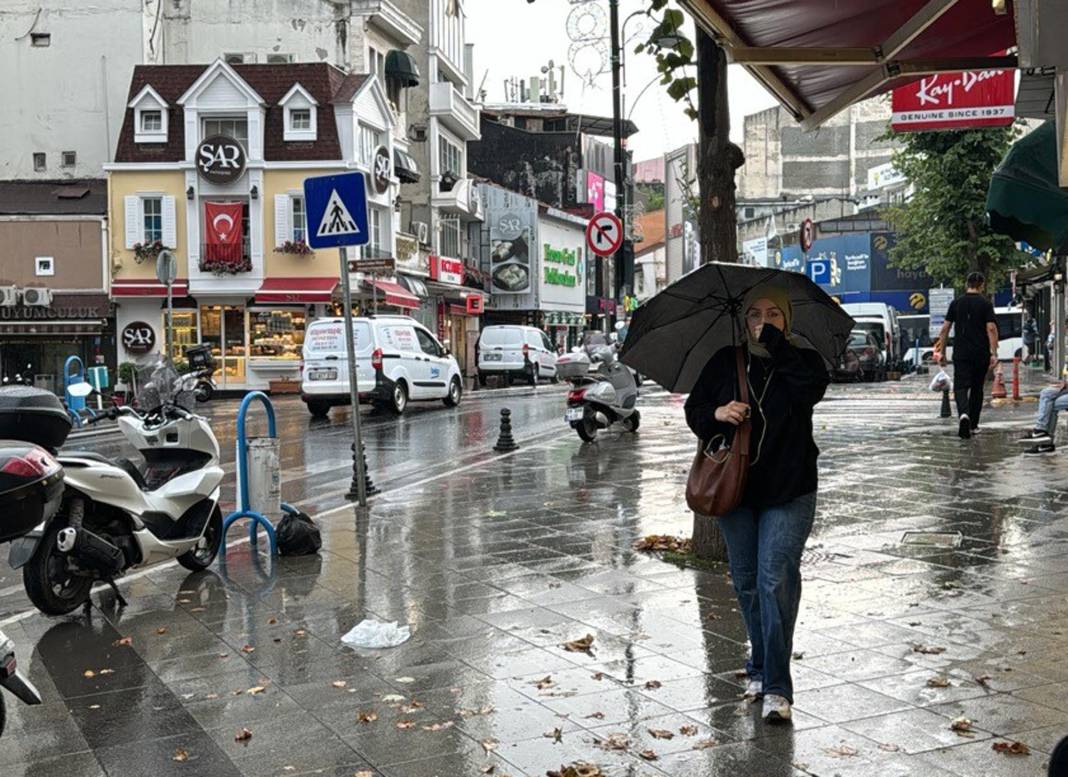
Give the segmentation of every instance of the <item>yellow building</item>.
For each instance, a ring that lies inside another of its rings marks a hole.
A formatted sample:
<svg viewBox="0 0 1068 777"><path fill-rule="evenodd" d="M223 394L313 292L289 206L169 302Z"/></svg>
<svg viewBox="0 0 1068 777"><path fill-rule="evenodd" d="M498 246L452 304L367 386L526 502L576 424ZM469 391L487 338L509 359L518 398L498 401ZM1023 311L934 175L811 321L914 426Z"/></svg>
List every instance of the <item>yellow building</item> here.
<svg viewBox="0 0 1068 777"><path fill-rule="evenodd" d="M220 368L215 378L223 389L264 388L274 379L298 378L304 332L310 318L334 313L340 272L338 250L309 250L302 188L305 177L357 170L367 174L370 245L349 251L349 258L395 257L399 218L394 206L401 183L419 179L395 125L395 113L381 81L376 75L347 74L329 64L230 65L219 59L210 65L138 66L133 73L128 107L113 163L107 165L110 232L111 293L115 303L119 362L136 361L164 348L165 289L156 278L156 255L165 247L178 259L178 279L174 285L174 358L182 359L186 347L200 342L210 345ZM370 279L354 273L351 278L357 302L375 297L382 308L399 312L420 307L420 300L394 277Z"/></svg>

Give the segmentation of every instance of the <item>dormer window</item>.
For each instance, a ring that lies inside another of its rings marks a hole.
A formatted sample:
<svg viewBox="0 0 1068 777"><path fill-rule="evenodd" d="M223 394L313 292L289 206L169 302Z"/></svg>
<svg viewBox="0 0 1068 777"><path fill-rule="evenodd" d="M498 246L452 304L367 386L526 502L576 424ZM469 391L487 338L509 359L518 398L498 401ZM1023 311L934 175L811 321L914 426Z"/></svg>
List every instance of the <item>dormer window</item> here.
<svg viewBox="0 0 1068 777"><path fill-rule="evenodd" d="M168 127L168 115L167 104L151 85L146 85L127 106L134 109L135 143L167 143Z"/></svg>
<svg viewBox="0 0 1068 777"><path fill-rule="evenodd" d="M300 84L296 83L279 102L284 111L284 141L288 142L305 141L315 141L317 137L317 102L307 90Z"/></svg>

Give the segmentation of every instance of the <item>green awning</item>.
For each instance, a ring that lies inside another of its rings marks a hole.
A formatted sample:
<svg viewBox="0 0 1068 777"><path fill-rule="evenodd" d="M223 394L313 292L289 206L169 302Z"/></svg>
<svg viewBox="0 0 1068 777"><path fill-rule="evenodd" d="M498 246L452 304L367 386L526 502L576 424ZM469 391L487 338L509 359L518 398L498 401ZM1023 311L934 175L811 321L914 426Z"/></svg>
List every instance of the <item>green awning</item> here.
<svg viewBox="0 0 1068 777"><path fill-rule="evenodd" d="M388 52L385 63L385 74L388 79L396 79L402 88L414 87L420 83L420 75L418 66L413 57L405 51L395 49Z"/></svg>
<svg viewBox="0 0 1068 777"><path fill-rule="evenodd" d="M1043 251L1068 247L1068 191L1059 187L1056 134L1054 122L1046 122L1039 128L1013 144L1002 163L994 173L988 191L986 206L993 229L1018 241L1023 241Z"/></svg>

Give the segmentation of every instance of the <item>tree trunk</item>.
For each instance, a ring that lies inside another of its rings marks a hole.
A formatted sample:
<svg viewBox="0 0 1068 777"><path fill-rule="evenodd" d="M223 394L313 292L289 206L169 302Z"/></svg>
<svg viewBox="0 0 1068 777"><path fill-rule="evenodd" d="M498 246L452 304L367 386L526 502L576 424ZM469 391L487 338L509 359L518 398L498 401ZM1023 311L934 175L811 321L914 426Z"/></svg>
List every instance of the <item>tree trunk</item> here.
<svg viewBox="0 0 1068 777"><path fill-rule="evenodd" d="M698 224L702 263L713 261L737 262L737 245L735 195L735 172L744 162L743 152L729 140L730 125L727 86L727 62L723 51L698 25L697 38L699 118L698 169L699 193ZM693 542L694 553L700 558L716 561L727 561L726 547L715 519L694 513Z"/></svg>

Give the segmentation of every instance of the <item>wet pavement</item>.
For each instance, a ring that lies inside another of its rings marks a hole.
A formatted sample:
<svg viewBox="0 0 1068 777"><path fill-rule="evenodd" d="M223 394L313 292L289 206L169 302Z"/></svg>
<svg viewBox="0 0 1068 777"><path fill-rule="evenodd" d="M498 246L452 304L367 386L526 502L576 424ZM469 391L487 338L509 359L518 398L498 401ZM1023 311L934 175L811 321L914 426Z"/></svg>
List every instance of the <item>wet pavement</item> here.
<svg viewBox="0 0 1068 777"><path fill-rule="evenodd" d="M373 476L385 488L366 515L342 505L348 474L346 419L313 422L288 400L279 404L286 498L318 516L325 542L321 556L274 560L240 545L210 571L191 575L173 564L121 583L131 605L120 612L109 592L97 592L91 616L51 619L30 613L11 580L0 593L0 625L18 644L20 662L45 696L45 705L30 709L8 700L8 730L0 741L0 773L5 777L379 775L390 777L539 775L577 761L595 763L603 776L958 775L1043 775L1049 751L1068 730L1068 525L1063 458L1022 459L1013 440L1035 405L1003 403L985 412L982 435L963 443L920 378L893 384L835 387L816 413L822 485L816 523L804 560L805 587L795 647L796 714L792 726L767 727L740 697L746 638L724 568L685 569L633 550L633 541L649 533L689 533L691 520L681 494L694 444L681 419L681 399L647 391L639 434L608 433L589 446L562 425L560 393L471 402L454 412L429 406L401 419L368 419ZM353 651L340 638L365 617L411 624L413 638L397 648ZM522 448L509 456L492 456L495 414L504 403L513 409ZM1026 743L1030 755L1002 755L995 743ZM571 652L563 644L592 635L590 652ZM961 716L972 721L968 731L951 729Z"/></svg>

